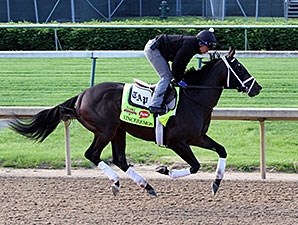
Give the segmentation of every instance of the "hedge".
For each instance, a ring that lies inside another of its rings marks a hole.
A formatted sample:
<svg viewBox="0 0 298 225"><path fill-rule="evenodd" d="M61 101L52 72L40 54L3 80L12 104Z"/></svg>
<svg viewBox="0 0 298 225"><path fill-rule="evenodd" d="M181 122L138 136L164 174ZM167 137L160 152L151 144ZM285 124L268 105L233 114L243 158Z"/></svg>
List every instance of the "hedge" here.
<svg viewBox="0 0 298 225"><path fill-rule="evenodd" d="M63 50L142 50L148 39L153 38L157 35L163 33L192 35L196 34L199 30L191 29L171 29L141 28L67 28L60 28L56 30ZM48 28L0 28L0 50L4 51L15 50L55 50L55 44L54 29ZM250 50L298 50L298 44L297 40L298 34L298 29L294 28L258 28L254 29L248 29L248 41ZM219 28L215 30L218 41L218 50L226 50L231 45L235 46L238 50L244 50L244 29L230 28Z"/></svg>

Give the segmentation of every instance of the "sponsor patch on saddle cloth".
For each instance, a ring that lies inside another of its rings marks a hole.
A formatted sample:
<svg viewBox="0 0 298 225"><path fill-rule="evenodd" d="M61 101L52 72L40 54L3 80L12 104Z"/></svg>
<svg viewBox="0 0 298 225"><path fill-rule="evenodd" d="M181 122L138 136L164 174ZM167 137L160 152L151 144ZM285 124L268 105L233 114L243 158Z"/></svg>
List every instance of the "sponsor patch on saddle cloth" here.
<svg viewBox="0 0 298 225"><path fill-rule="evenodd" d="M141 126L150 127L154 127L154 115L149 112L148 107L151 100L152 91L148 88L139 87L139 86L132 84L125 84L123 90L120 119L123 121Z"/></svg>

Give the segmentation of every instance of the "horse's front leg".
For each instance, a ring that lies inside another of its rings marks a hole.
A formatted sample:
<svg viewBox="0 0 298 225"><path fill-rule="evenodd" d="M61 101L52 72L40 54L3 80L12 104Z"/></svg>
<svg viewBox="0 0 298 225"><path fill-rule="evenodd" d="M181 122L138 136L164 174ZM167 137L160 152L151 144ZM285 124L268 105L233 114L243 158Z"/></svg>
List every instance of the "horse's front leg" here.
<svg viewBox="0 0 298 225"><path fill-rule="evenodd" d="M214 195L216 194L219 188L221 182L224 176L226 165L227 152L226 151L224 147L216 142L208 136L205 134L206 135L202 135L199 139L197 139L193 142L190 144L192 145L200 147L214 151L219 155L219 157L216 170L216 174L214 182L211 185L212 191Z"/></svg>
<svg viewBox="0 0 298 225"><path fill-rule="evenodd" d="M131 165L128 165L126 158L125 150L126 144L126 133L123 129L118 128L114 137L111 142L112 145L113 163L123 171L127 174L128 177L141 187L144 188L151 197L156 197L157 195L155 191L152 186L148 183L146 179L137 172L135 170Z"/></svg>
<svg viewBox="0 0 298 225"><path fill-rule="evenodd" d="M178 138L170 138L172 139L168 139L168 147L174 151L176 153L186 162L191 166L190 168L182 169L176 169L170 170L165 166L161 166L156 168L156 172L158 172L165 175L169 175L173 179L187 176L191 174L195 174L200 168L200 164L193 153L189 145L184 141Z"/></svg>

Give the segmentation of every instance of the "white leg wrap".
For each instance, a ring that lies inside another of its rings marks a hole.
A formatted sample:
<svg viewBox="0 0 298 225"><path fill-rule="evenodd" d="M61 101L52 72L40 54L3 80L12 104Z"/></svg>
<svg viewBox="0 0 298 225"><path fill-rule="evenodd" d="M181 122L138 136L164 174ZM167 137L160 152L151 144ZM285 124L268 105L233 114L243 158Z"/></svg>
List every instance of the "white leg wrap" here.
<svg viewBox="0 0 298 225"><path fill-rule="evenodd" d="M146 187L147 183L147 181L140 175L131 167L130 166L126 172L129 178L130 178L136 183L140 186L144 188Z"/></svg>
<svg viewBox="0 0 298 225"><path fill-rule="evenodd" d="M119 177L115 171L103 161L102 161L98 164L98 168L102 170L105 175L112 181L115 182L119 181Z"/></svg>
<svg viewBox="0 0 298 225"><path fill-rule="evenodd" d="M219 158L216 171L216 179L223 179L225 171L226 163L226 158Z"/></svg>
<svg viewBox="0 0 298 225"><path fill-rule="evenodd" d="M190 169L189 167L188 169L172 170L169 172L169 176L174 179L177 178L187 176L191 174Z"/></svg>

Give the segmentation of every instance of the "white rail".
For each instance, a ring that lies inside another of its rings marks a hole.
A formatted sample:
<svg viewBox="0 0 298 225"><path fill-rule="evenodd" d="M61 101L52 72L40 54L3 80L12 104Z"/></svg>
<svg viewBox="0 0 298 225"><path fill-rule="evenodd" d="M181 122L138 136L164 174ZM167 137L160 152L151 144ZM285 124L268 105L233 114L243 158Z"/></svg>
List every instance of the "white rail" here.
<svg viewBox="0 0 298 225"><path fill-rule="evenodd" d="M99 51L0 51L0 58L140 58L144 57L143 51L139 50L130 50L132 51L124 50L103 50ZM236 57L243 58L263 58L267 57L272 58L298 58L298 51L236 51ZM217 51L221 54L226 54L228 51Z"/></svg>
<svg viewBox="0 0 298 225"><path fill-rule="evenodd" d="M266 165L265 154L266 150L265 123L266 120L279 121L298 120L298 109L294 108L215 108L212 115L212 120L242 120L259 121L260 127L260 171L262 179L266 179ZM0 107L0 119L8 119L15 115L22 117L30 117L35 114L42 110L49 108L47 107ZM71 175L70 146L69 123L64 121L65 131L65 140L66 162L66 166L67 174Z"/></svg>

